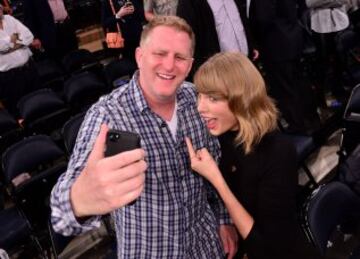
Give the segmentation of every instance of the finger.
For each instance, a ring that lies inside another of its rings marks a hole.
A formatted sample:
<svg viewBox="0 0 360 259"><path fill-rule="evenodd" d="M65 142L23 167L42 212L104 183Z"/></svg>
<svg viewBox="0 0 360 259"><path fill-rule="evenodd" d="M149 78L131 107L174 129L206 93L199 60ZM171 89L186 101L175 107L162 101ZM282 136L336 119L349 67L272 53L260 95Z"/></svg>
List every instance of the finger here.
<svg viewBox="0 0 360 259"><path fill-rule="evenodd" d="M109 176L108 181L121 183L122 182L137 177L145 172L147 168L147 163L143 160L141 160L122 168L116 170L110 175Z"/></svg>
<svg viewBox="0 0 360 259"><path fill-rule="evenodd" d="M107 125L106 124L102 124L100 128L100 130L99 134L96 139L92 150L89 156L88 162L89 161L97 161L103 158L104 157L104 153L106 140L106 136L109 129Z"/></svg>
<svg viewBox="0 0 360 259"><path fill-rule="evenodd" d="M187 147L190 157L191 158L192 158L196 157L196 153L191 142L190 138L186 137L185 136L185 140Z"/></svg>
<svg viewBox="0 0 360 259"><path fill-rule="evenodd" d="M113 156L107 157L106 160L105 160L109 167L107 168L112 169L118 169L129 165L140 160L144 160L145 156L145 151L140 148L132 150L123 152Z"/></svg>

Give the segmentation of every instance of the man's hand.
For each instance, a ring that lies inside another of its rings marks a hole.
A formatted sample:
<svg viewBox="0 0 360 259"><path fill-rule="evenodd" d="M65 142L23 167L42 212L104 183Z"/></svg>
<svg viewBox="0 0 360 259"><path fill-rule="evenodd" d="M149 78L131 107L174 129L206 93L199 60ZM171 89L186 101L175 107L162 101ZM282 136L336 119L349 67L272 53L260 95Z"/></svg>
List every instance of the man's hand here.
<svg viewBox="0 0 360 259"><path fill-rule="evenodd" d="M16 44L16 41L19 40L19 34L17 33L13 33L10 37L10 41L15 44Z"/></svg>
<svg viewBox="0 0 360 259"><path fill-rule="evenodd" d="M257 61L259 58L260 54L258 50L257 49L253 49L253 52L252 61Z"/></svg>
<svg viewBox="0 0 360 259"><path fill-rule="evenodd" d="M100 132L95 142L93 149L90 154L85 167L73 184L70 193L70 198L73 210L76 217L82 217L96 215L102 215L124 206L137 198L141 193L144 187L145 179L145 172L147 165L144 160L145 154L144 150L140 149L125 152L109 157L104 157L105 144L108 127L102 124Z"/></svg>
<svg viewBox="0 0 360 259"><path fill-rule="evenodd" d="M132 5L124 6L126 5L122 6L118 12L117 12L116 16L120 19L127 15L129 15L133 13L134 13L134 6Z"/></svg>
<svg viewBox="0 0 360 259"><path fill-rule="evenodd" d="M224 250L224 251L227 255L227 259L231 259L235 256L238 249L238 235L236 230L234 226L232 225L220 225L219 232L220 238L222 242Z"/></svg>
<svg viewBox="0 0 360 259"><path fill-rule="evenodd" d="M35 49L39 49L37 50L41 49L42 45L40 40L36 38L36 40L35 38L31 44L31 47Z"/></svg>

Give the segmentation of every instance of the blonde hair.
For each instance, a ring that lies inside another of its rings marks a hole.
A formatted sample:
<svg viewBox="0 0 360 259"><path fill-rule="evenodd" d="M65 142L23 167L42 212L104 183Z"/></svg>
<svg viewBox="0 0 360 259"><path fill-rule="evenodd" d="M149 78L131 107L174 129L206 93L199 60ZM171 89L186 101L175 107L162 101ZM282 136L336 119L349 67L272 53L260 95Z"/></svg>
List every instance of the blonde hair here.
<svg viewBox="0 0 360 259"><path fill-rule="evenodd" d="M192 29L188 23L183 19L179 17L175 16L155 16L144 28L142 32L140 41L140 45L141 47L145 43L153 29L159 26L164 26L169 27L181 32L185 32L189 37L191 40L191 55L195 54L194 53L195 45L195 35Z"/></svg>
<svg viewBox="0 0 360 259"><path fill-rule="evenodd" d="M277 128L277 120L278 112L273 100L267 94L264 80L259 72L247 57L238 52L225 52L216 54L207 60L197 71L194 77L194 82L199 93L214 95L226 99L228 102L229 108L236 118L238 122L239 129L235 141L236 146L242 144L245 154L250 153L255 145L259 143L263 136L267 133Z"/></svg>

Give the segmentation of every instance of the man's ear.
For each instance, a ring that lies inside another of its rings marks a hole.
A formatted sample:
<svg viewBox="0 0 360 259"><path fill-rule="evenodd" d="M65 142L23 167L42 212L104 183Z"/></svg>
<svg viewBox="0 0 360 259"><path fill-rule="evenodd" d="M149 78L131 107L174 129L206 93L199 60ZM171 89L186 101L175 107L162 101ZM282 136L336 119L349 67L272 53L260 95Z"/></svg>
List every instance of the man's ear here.
<svg viewBox="0 0 360 259"><path fill-rule="evenodd" d="M137 47L135 51L135 57L138 68L140 68L141 60L143 53L142 54L143 49L142 51L141 47Z"/></svg>
<svg viewBox="0 0 360 259"><path fill-rule="evenodd" d="M192 58L187 71L186 74L187 77L190 72L193 65L194 59L195 58Z"/></svg>

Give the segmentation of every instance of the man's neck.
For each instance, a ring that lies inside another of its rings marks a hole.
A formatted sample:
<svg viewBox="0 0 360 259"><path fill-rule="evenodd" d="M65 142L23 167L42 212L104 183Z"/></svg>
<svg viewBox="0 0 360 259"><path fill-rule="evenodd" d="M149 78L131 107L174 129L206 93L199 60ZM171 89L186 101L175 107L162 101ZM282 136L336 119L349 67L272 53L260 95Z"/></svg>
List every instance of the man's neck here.
<svg viewBox="0 0 360 259"><path fill-rule="evenodd" d="M152 111L158 115L163 119L167 121L170 121L173 115L175 106L175 100L167 102L163 102L159 103L159 102L156 103L149 100L147 100L148 102L148 104Z"/></svg>

